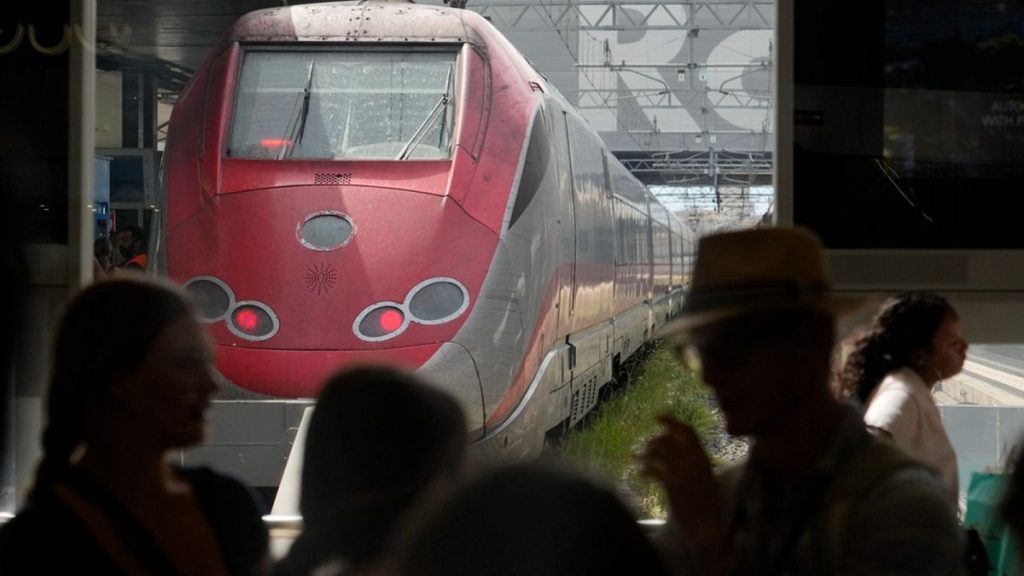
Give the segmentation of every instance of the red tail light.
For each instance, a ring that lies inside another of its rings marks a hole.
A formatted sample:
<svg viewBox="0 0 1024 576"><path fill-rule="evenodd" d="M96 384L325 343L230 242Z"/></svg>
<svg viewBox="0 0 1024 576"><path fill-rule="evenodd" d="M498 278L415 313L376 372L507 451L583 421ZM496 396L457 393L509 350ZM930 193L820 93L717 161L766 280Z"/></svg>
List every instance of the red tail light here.
<svg viewBox="0 0 1024 576"><path fill-rule="evenodd" d="M248 308L244 308L236 311L234 317L234 321L237 327L246 332L251 334L256 332L259 326L260 321L258 313L254 309Z"/></svg>
<svg viewBox="0 0 1024 576"><path fill-rule="evenodd" d="M395 304L385 303L366 309L357 317L354 327L356 333L361 339L369 341L378 341L390 339L400 334L408 325L405 312Z"/></svg>
<svg viewBox="0 0 1024 576"><path fill-rule="evenodd" d="M237 336L246 340L257 341L269 339L277 332L279 325L277 318L269 307L261 303L252 301L238 303L231 313L228 325L229 330Z"/></svg>

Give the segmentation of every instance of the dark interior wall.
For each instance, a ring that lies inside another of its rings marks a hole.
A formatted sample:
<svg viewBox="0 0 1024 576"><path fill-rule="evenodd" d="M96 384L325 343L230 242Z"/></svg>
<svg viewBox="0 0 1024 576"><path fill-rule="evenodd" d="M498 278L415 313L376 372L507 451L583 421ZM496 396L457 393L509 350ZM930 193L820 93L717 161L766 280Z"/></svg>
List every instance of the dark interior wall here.
<svg viewBox="0 0 1024 576"><path fill-rule="evenodd" d="M4 228L15 227L17 238L25 243L50 243L65 244L67 240L68 132L69 53L66 33L75 33L70 26L69 3L41 2L37 3L17 3L0 11L0 47L8 46L0 58L0 119L0 181L7 219Z"/></svg>
<svg viewBox="0 0 1024 576"><path fill-rule="evenodd" d="M70 2L18 3L0 9L0 167L0 211L6 219L0 229L0 278L5 296L5 306L0 306L0 463L0 486L10 486L13 414L14 362L22 356L15 347L24 339L25 320L21 317L28 305L28 267L23 247L29 244L67 245L68 240L69 84L70 42L76 38L70 24Z"/></svg>

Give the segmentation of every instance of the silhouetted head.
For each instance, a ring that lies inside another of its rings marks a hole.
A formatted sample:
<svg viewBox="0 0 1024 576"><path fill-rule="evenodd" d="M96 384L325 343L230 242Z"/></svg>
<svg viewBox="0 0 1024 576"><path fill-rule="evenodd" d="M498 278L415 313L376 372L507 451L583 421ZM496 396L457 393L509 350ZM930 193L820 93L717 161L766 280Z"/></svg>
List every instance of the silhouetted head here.
<svg viewBox="0 0 1024 576"><path fill-rule="evenodd" d="M677 318L659 330L658 337L686 338L691 331L710 325L745 316L787 311L810 312L833 318L852 313L863 306L864 298L836 294L833 290L822 244L814 234L803 228L756 228L705 235L699 240L691 283Z"/></svg>
<svg viewBox="0 0 1024 576"><path fill-rule="evenodd" d="M457 401L442 391L428 385L409 373L395 368L366 366L346 370L335 375L323 387L308 429L304 454L300 507L306 527L285 564L295 572L306 571L332 554L349 563L359 563L375 556L398 526L400 520L417 498L440 479L454 476L461 470L467 442L464 416Z"/></svg>
<svg viewBox="0 0 1024 576"><path fill-rule="evenodd" d="M113 279L87 287L68 304L56 333L51 380L46 400L46 427L43 440L44 458L38 473L37 486L52 479L52 474L67 466L72 452L84 442L95 427L110 425L107 419L114 415L137 423L140 434L165 447L191 444L202 438L202 424L195 430L194 421L206 408L213 383L212 352L190 306L176 288L142 277Z"/></svg>
<svg viewBox="0 0 1024 576"><path fill-rule="evenodd" d="M759 435L786 428L795 421L807 417L808 411L821 409L823 403L835 404L828 385L831 372L831 356L835 338L835 322L832 316L813 309L777 309L741 315L696 327L690 333L683 352L686 357L699 359L691 366L711 389L725 418L727 431L733 435Z"/></svg>
<svg viewBox="0 0 1024 576"><path fill-rule="evenodd" d="M931 383L958 373L962 367L968 345L960 335L959 317L950 303L940 295L924 292L904 292L885 301L867 329L854 337L851 349L841 371L839 385L841 393L846 396L855 396L862 404L868 400L875 389L889 372L902 368L913 368L924 379Z"/></svg>
<svg viewBox="0 0 1024 576"><path fill-rule="evenodd" d="M708 234L699 240L691 284L678 317L660 330L684 357L699 359L702 379L713 389L724 414L729 433L736 435L757 435L790 426L797 419L819 413L835 404L828 386L831 375L831 358L836 320L862 308L865 299L837 294L833 289L823 247L817 236L802 228L774 228L770 227Z"/></svg>
<svg viewBox="0 0 1024 576"><path fill-rule="evenodd" d="M496 470L481 477L463 488L426 520L403 561L402 572L405 576L466 576L484 574L495 576L590 576L595 574L654 575L667 574L664 565L632 515L614 492L575 472L533 464L519 464Z"/></svg>
<svg viewBox="0 0 1024 576"><path fill-rule="evenodd" d="M130 225L118 229L116 236L118 249L123 259L129 259L136 255L145 251L145 234L141 227Z"/></svg>
<svg viewBox="0 0 1024 576"><path fill-rule="evenodd" d="M108 261L111 255L111 249L110 238L103 236L94 239L94 256L101 261Z"/></svg>

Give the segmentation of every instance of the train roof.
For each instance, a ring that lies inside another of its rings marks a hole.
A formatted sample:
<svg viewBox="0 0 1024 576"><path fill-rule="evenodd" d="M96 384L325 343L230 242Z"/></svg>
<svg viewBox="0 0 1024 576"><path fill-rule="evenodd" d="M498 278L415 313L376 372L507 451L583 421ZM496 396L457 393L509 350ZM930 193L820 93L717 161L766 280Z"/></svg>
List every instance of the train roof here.
<svg viewBox="0 0 1024 576"><path fill-rule="evenodd" d="M249 42L373 42L471 43L478 46L485 44L475 27L485 21L475 12L445 7L420 5L404 1L335 2L288 6L258 10L244 15L230 29L227 36L230 41Z"/></svg>

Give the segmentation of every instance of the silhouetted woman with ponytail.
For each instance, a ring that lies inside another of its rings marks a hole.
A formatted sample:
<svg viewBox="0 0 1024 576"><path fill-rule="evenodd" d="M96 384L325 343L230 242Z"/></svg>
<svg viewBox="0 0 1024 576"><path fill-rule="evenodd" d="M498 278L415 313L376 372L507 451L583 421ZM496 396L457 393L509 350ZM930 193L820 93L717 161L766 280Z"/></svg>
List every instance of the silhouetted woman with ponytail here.
<svg viewBox="0 0 1024 576"><path fill-rule="evenodd" d="M141 277L116 279L96 284L79 293L64 314L56 338L51 380L47 397L42 459L26 506L0 532L0 574L28 574L231 575L264 573L268 568L267 537L259 509L246 487L206 468L182 469L168 462L170 451L200 443L207 429L206 414L218 377L212 363L212 347L188 303L176 289Z"/></svg>
<svg viewBox="0 0 1024 576"><path fill-rule="evenodd" d="M965 361L968 344L961 335L959 315L947 300L933 293L907 292L888 299L873 319L868 330L856 337L840 374L839 385L843 394L858 401L864 408L864 423L879 435L888 437L913 456L935 468L944 479L952 505L956 507L958 496L958 477L956 456L942 423L932 392L937 383L960 372Z"/></svg>

